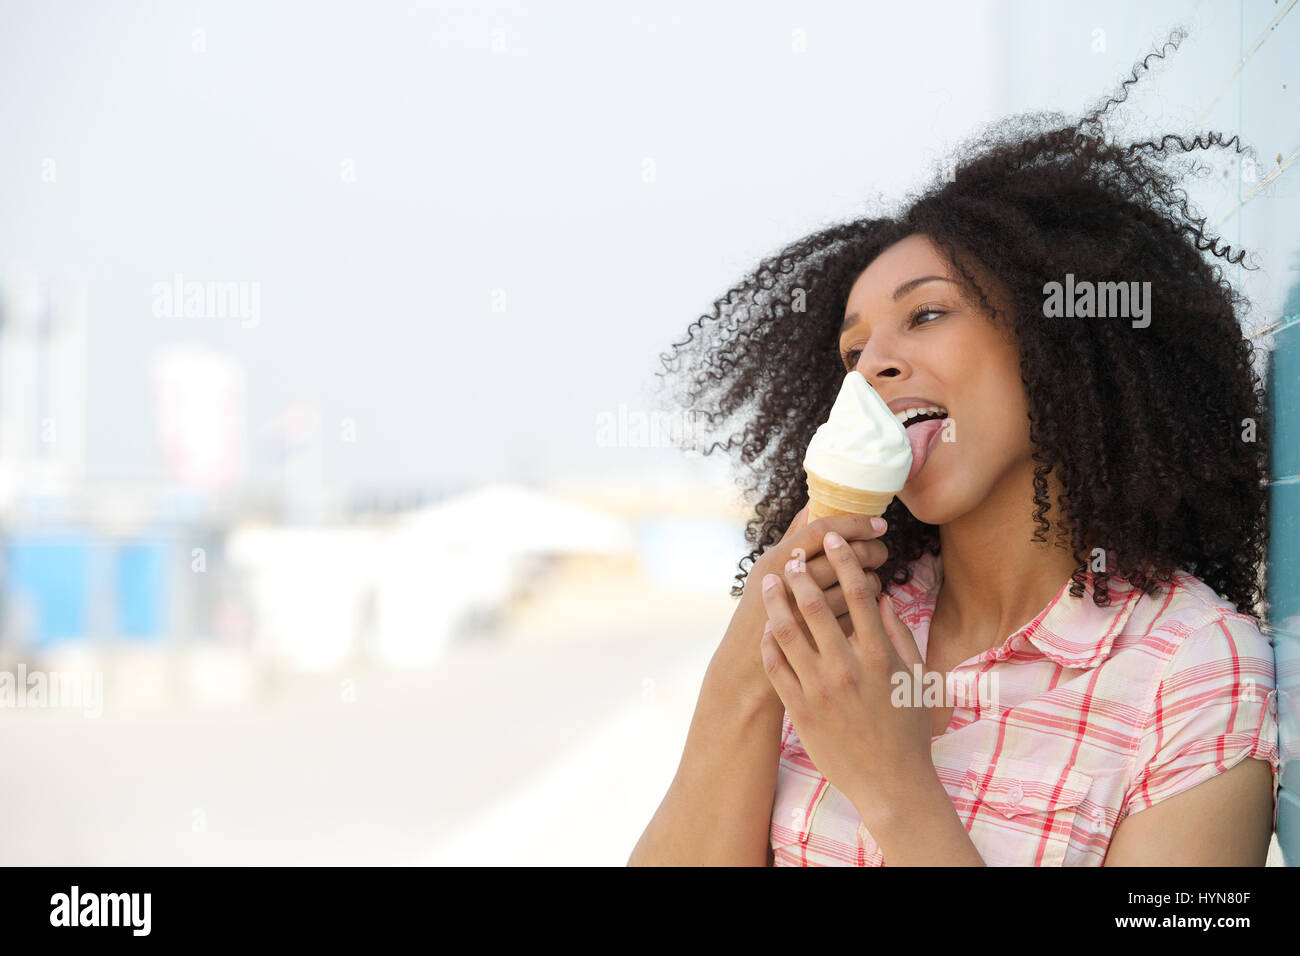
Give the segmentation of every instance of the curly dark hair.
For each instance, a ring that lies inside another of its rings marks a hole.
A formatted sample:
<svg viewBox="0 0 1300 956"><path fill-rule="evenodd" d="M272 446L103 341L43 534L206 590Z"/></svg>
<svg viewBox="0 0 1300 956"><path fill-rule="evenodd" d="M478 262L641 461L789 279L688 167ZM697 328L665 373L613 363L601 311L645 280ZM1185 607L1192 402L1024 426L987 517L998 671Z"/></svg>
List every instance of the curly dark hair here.
<svg viewBox="0 0 1300 956"><path fill-rule="evenodd" d="M1055 113L1026 113L994 124L958 150L946 174L906 199L902 212L836 224L796 241L765 260L713 304L661 358L659 377L678 384L674 397L718 440L689 438L684 447L707 455L720 448L738 458L739 484L755 510L745 529L752 551L740 560L732 596L741 596L750 565L779 538L807 499L802 457L815 430L827 417L847 369L837 350L839 330L850 289L863 270L886 248L911 234L927 235L945 255L990 320L1015 333L1034 453L1034 540L1047 540L1048 476L1055 468L1063 486L1055 538L1078 561L1069 593L1082 597L1091 549L1103 547L1107 569L1094 575L1094 602L1109 605L1108 580L1115 573L1152 595L1180 568L1198 577L1243 612L1263 619L1265 598L1260 573L1266 549L1270 419L1265 388L1253 365L1259 356L1237 322L1250 305L1223 276L1220 263L1241 264L1245 255L1210 235L1180 185L1183 176L1207 169L1195 158L1212 149L1254 152L1217 132L1119 143L1103 123L1146 70L1186 36L1176 29L1163 46L1136 64L1114 94L1074 123ZM1151 280L1151 324L1135 330L1128 322L1044 321L1044 286L1069 272L1103 281ZM925 551L939 554L939 527L919 521L897 497L887 511L889 557L877 572L885 589L910 579L909 565ZM995 309L975 274L994 275L1010 294L1011 314Z"/></svg>

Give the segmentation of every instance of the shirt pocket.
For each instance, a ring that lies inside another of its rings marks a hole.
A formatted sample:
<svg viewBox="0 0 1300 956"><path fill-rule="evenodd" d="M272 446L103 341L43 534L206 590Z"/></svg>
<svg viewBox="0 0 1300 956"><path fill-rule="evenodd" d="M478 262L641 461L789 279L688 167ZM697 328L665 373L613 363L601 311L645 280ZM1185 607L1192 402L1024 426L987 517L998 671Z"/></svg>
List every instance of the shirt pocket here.
<svg viewBox="0 0 1300 956"><path fill-rule="evenodd" d="M1080 806L1092 785L1093 779L1079 770L1003 755L994 759L987 752L973 755L964 781L961 804L965 809L963 816L973 843L989 866L1062 866L1074 834Z"/></svg>

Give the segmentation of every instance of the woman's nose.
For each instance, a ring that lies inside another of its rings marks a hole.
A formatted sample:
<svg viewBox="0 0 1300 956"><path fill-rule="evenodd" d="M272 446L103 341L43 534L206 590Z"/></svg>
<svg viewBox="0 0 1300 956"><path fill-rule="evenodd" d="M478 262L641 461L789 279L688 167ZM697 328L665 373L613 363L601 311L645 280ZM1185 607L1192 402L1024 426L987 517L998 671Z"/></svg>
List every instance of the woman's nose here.
<svg viewBox="0 0 1300 956"><path fill-rule="evenodd" d="M860 357L856 369L866 378L869 383L873 383L879 378L892 378L901 374L900 364L897 360L886 357L875 356L865 351Z"/></svg>

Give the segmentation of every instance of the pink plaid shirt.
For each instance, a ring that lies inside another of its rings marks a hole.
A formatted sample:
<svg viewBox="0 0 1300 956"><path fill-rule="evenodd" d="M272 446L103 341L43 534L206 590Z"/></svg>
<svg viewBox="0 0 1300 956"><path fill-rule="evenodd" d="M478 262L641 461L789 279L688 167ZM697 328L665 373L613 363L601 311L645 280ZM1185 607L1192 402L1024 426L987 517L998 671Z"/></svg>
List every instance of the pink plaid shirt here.
<svg viewBox="0 0 1300 956"><path fill-rule="evenodd" d="M1238 613L1195 576L1178 570L1172 587L1151 598L1114 576L1109 583L1110 608L1093 605L1091 576L1081 600L1070 596L1068 581L1045 609L999 645L965 661L951 672L956 704L947 731L932 741L933 763L981 858L989 865L1102 865L1116 827L1125 817L1194 786L1250 757L1266 758L1273 769L1276 816L1278 745L1274 664L1271 646L1252 618ZM783 723L780 761L770 834L775 866L885 865L884 858L853 805L812 764L787 713ZM912 565L913 579L890 594L894 607L914 635L923 660L942 571L942 558L926 554Z"/></svg>

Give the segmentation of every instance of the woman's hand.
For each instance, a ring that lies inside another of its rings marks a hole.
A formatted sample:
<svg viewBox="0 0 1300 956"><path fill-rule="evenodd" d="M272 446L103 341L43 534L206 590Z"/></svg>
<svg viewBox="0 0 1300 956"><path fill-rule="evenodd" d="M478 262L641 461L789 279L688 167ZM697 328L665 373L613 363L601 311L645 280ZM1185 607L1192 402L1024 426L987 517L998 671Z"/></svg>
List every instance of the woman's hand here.
<svg viewBox="0 0 1300 956"><path fill-rule="evenodd" d="M824 534L834 529L849 542L849 550L861 568L878 568L887 558L887 548L879 538L884 529L877 530L866 515L833 515L809 523L807 505L797 513L781 540L758 558L749 573L746 588L714 660L716 671L748 697L780 706L780 700L764 672L758 646L769 618L760 584L766 573L780 573L791 558L803 559L809 577L823 590L827 604L845 635L853 629L845 598L829 559L822 553ZM812 646L812 636L805 631L805 640Z"/></svg>
<svg viewBox="0 0 1300 956"><path fill-rule="evenodd" d="M877 568L886 560L888 552L884 543L878 540L888 526L881 518L878 528L867 515L839 515L822 518L810 524L808 518L809 506L805 505L796 515L780 541L757 560L749 575L749 580L760 584L769 572L780 575L791 560L802 561L807 573L823 591L828 606L839 622L845 636L852 631L852 624L843 590L832 564L824 553L824 539L827 531L835 531L848 542L860 569ZM761 587L746 588L746 596L761 591ZM764 606L763 615L765 624L770 619Z"/></svg>
<svg viewBox="0 0 1300 956"><path fill-rule="evenodd" d="M781 574L767 573L763 580L763 599L772 625L759 641L764 670L782 700L807 753L820 772L853 803L871 830L870 815L883 820L937 781L931 758L930 717L924 706L897 707L890 702L895 673L912 680L912 666L923 663L910 630L897 617L875 574L864 570L854 549L846 546L843 538L832 532L825 535L824 552L851 625L846 633L828 596L828 589L805 564L792 560Z"/></svg>

